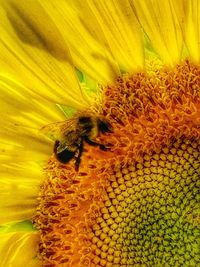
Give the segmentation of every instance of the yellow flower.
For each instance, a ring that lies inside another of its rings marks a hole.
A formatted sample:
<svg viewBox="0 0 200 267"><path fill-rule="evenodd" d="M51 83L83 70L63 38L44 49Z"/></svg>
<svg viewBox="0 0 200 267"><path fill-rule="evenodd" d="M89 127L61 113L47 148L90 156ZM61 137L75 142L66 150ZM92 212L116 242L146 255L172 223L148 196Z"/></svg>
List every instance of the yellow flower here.
<svg viewBox="0 0 200 267"><path fill-rule="evenodd" d="M30 0L26 1L8 0L0 0L0 86L1 94L0 105L1 135L0 228L0 267L62 266L100 266L112 267L129 266L198 266L200 262L199 255L200 236L199 215L200 135L200 33L199 24L200 2L193 0L145 0L101 1L89 0L85 1L75 0ZM103 116L112 124L113 132L98 136L95 140L110 147L109 152L85 143L78 172L74 169L75 158L66 164L60 163L52 152L53 142L39 133L39 129L51 123L65 120L74 110L84 112L90 109L98 116Z"/></svg>

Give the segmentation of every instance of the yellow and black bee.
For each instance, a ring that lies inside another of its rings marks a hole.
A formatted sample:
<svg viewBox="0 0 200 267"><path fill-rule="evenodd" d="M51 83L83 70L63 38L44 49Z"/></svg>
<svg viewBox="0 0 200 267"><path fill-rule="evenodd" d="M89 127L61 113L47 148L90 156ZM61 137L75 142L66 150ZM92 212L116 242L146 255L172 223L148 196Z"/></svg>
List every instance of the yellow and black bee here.
<svg viewBox="0 0 200 267"><path fill-rule="evenodd" d="M92 146L96 146L105 151L110 149L110 147L95 141L95 138L100 134L111 133L112 129L111 125L103 116L99 116L90 112L86 112L85 114L81 113L77 114L72 118L62 122L53 123L45 126L41 129L41 132L46 135L51 139L55 141L54 148L54 152L56 157L58 161L64 164L69 162L73 158L75 158L75 170L78 171L80 164L83 151L84 144L85 142Z"/></svg>

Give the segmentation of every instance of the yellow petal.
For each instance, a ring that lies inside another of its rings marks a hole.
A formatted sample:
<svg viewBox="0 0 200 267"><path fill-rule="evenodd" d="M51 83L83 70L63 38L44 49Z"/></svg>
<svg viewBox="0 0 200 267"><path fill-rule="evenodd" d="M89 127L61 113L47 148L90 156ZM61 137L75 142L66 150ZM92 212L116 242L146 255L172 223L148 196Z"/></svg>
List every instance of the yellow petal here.
<svg viewBox="0 0 200 267"><path fill-rule="evenodd" d="M78 9L76 6L77 1L73 1L57 0L45 0L40 2L41 4L52 19L59 30L62 34L65 41L69 46L74 63L76 67L82 71L95 80L102 83L106 83L112 80L119 75L119 70L110 50L108 44L102 45L102 42L105 42L105 37L103 37L103 41L101 40L102 36L102 31L100 27L98 27L91 29L87 26L86 20L90 20L94 27L97 22L94 17L89 17L84 13L82 9Z"/></svg>
<svg viewBox="0 0 200 267"><path fill-rule="evenodd" d="M35 231L35 227L34 227L32 222L29 220L23 220L23 221L7 223L7 224L0 225L0 234L1 234L5 233L4 234L12 232L22 232Z"/></svg>
<svg viewBox="0 0 200 267"><path fill-rule="evenodd" d="M19 232L13 232L15 233L1 234L0 235L0 240L1 238L0 247L0 266L5 267L20 267L24 266L31 267L37 267L42 266L38 259L36 258L38 246L39 238L38 233L34 232L29 233Z"/></svg>
<svg viewBox="0 0 200 267"><path fill-rule="evenodd" d="M197 0L190 0L186 1L186 26L184 29L185 36L187 48L188 48L190 57L194 62L199 63L200 61L200 22L199 24L200 18L199 19L200 9L200 2Z"/></svg>
<svg viewBox="0 0 200 267"><path fill-rule="evenodd" d="M10 162L19 163L29 161L34 161L40 162L47 159L53 152L53 143L46 138L42 136L37 137L38 133L37 131L22 128L22 127L5 127L0 129L0 135L1 143L0 141L1 149L0 162L3 163Z"/></svg>
<svg viewBox="0 0 200 267"><path fill-rule="evenodd" d="M134 71L143 68L144 62L144 57L142 37L139 24L133 11L128 1L129 0L107 1L89 0L83 3L84 2L80 0L75 2L78 6L81 11L82 19L84 19L84 16L91 18L84 21L84 22L92 33L94 31L98 32L98 27L103 30L104 36L100 34L100 43L106 48L106 43L104 39L106 38L111 50L114 57L118 63L121 69L125 71ZM97 26L97 20L99 23Z"/></svg>
<svg viewBox="0 0 200 267"><path fill-rule="evenodd" d="M1 70L11 73L21 81L24 85L37 94L55 103L58 103L72 105L78 108L84 107L88 105L87 101L85 100L76 76L70 54L66 43L57 27L38 1L33 0L29 1L1 0L0 11L0 29L1 33L0 40L0 56Z"/></svg>
<svg viewBox="0 0 200 267"><path fill-rule="evenodd" d="M8 77L0 75L0 90L1 94L0 103L0 121L1 125L0 130L0 145L1 149L0 158L0 171L1 175L0 184L0 223L31 218L35 212L35 208L37 204L37 198L42 176L42 169L39 165L51 155L53 144L38 135L38 131L42 126L54 120L60 120L62 116L54 104L32 93L20 84Z"/></svg>
<svg viewBox="0 0 200 267"><path fill-rule="evenodd" d="M39 134L39 129L46 124L66 119L60 110L56 107L56 105L34 94L33 94L20 84L15 81L1 75L0 76L0 90L1 94L0 103L0 120L1 126L0 130L1 148L2 152L0 156L0 162L15 162L32 161L34 160L39 161L47 158L52 152L52 143Z"/></svg>
<svg viewBox="0 0 200 267"><path fill-rule="evenodd" d="M141 1L139 0L135 0L131 2L136 12L138 18L146 34L150 40L154 48L161 58L163 62L169 65L173 65L180 61L182 56L183 40L181 25L184 19L183 0L162 0L164 1L156 0L145 0Z"/></svg>
<svg viewBox="0 0 200 267"><path fill-rule="evenodd" d="M42 180L42 173L40 168L38 164L31 162L25 162L22 164L12 163L8 161L6 165L6 163L1 164L0 173L1 171L0 188L0 224L7 223L14 221L26 220L32 218L35 214L37 203L37 198L40 184Z"/></svg>
<svg viewBox="0 0 200 267"><path fill-rule="evenodd" d="M45 124L64 119L64 117L60 110L55 103L49 101L44 98L40 97L37 93L33 93L32 91L25 87L21 84L7 75L0 74L0 91L1 95L0 102L0 112L3 116L6 115L13 117L11 118L16 118L15 124L21 125L38 129ZM23 119L24 123L21 123Z"/></svg>

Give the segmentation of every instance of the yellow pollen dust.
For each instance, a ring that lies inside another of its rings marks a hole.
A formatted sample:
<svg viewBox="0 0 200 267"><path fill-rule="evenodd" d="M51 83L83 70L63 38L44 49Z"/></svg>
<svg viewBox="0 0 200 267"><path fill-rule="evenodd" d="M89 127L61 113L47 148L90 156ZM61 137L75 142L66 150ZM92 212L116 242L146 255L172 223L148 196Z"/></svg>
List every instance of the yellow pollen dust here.
<svg viewBox="0 0 200 267"><path fill-rule="evenodd" d="M195 267L200 265L199 249L200 245L200 96L200 67L187 61L171 69L164 68L120 77L115 83L102 89L102 103L97 108L99 114L104 116L112 123L114 133L103 135L97 138L98 142L112 144L111 151L102 151L98 148L85 144L80 168L77 173L74 168L74 158L67 164L58 163L53 154L45 168L45 180L41 186L38 209L34 222L41 235L38 254L44 267L145 267L172 266Z"/></svg>

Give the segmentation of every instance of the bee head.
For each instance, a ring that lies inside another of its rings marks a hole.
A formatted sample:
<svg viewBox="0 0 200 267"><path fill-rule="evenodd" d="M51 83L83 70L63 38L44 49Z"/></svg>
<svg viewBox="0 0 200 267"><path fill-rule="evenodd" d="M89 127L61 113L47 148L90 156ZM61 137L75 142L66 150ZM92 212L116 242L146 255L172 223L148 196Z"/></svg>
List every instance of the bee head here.
<svg viewBox="0 0 200 267"><path fill-rule="evenodd" d="M114 132L112 130L112 128L111 124L107 121L103 119L99 119L97 120L98 128L99 132L104 133L108 132L110 133Z"/></svg>

